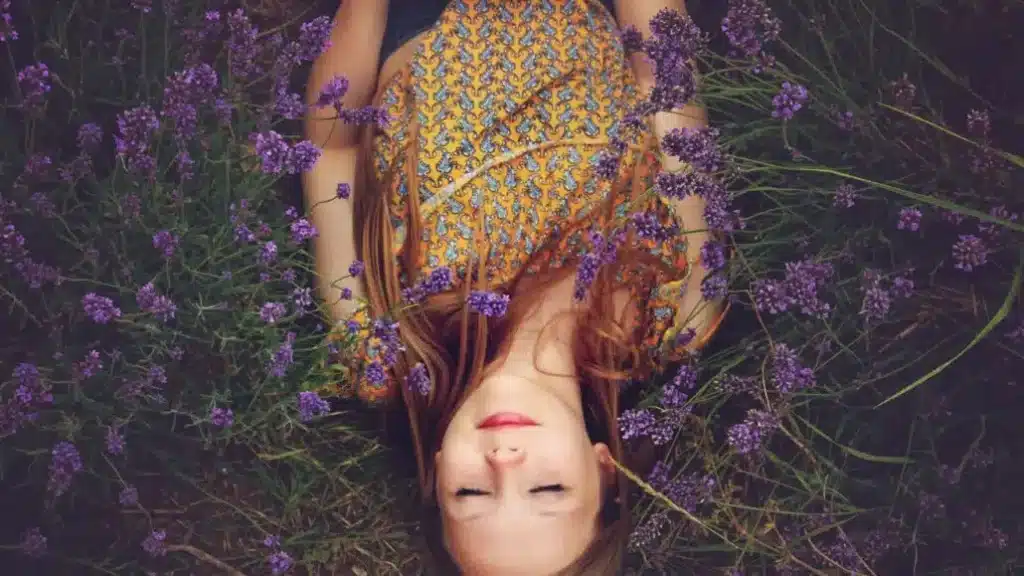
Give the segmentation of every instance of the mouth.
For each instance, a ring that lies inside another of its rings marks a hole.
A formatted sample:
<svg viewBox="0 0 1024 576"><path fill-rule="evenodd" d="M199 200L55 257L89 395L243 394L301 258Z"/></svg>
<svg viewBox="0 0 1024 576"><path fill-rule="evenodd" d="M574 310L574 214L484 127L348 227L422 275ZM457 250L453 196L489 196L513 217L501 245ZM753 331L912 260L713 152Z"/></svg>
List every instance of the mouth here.
<svg viewBox="0 0 1024 576"><path fill-rule="evenodd" d="M522 414L511 412L501 412L490 415L480 422L477 427L479 429L494 429L537 426L539 424L532 419Z"/></svg>

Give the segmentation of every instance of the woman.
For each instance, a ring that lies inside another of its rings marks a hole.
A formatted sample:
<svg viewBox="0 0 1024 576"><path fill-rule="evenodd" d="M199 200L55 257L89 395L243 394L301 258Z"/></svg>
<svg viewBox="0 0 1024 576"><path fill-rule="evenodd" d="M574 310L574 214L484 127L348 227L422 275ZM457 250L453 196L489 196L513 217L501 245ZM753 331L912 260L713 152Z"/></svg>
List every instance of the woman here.
<svg viewBox="0 0 1024 576"><path fill-rule="evenodd" d="M632 26L649 36L651 19L662 9L684 10L677 0L508 0L454 0L443 7L435 24L379 61L389 15L387 0L345 0L337 13L329 50L314 65L308 91L311 105L336 76L348 78L344 107L381 106L391 119L386 125L362 130L337 120L334 110L318 108L307 121L307 135L324 153L303 181L318 236L315 251L322 293L340 327L334 333L359 351L346 392L403 407L411 432L426 512L424 531L441 572L487 575L615 574L629 528L626 484L613 463L624 459L618 430L619 388L628 379L648 377L663 361L702 344L718 324L720 306L702 301L700 248L707 237L701 198L692 195L671 204L647 192L659 168L680 169L679 161L659 155L654 140L674 128L704 126L704 112L695 106L654 116L654 127L627 138L619 119L654 87L654 71L640 55L626 57L618 28ZM601 153L616 139L623 143L617 170L598 178ZM342 188L351 183L352 201L332 201ZM690 328L699 338L674 344ZM616 225L637 210L632 227ZM412 9L430 10L429 1Z"/></svg>

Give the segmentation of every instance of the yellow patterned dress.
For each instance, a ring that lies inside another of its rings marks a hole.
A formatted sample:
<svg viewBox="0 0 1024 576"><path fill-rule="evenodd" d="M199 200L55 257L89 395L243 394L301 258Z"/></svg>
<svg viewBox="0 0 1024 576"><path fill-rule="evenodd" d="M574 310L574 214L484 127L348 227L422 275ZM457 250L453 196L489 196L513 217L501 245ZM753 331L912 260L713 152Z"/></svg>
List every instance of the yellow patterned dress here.
<svg viewBox="0 0 1024 576"><path fill-rule="evenodd" d="M620 134L622 116L639 101L638 91L612 14L598 0L453 0L424 38L409 64L383 87L381 103L392 120L372 142L378 182L405 160L411 117L418 116L418 172L422 230L423 277L442 265L452 269L458 291L467 265L475 261L480 245L476 230L482 221L488 287L499 287L513 278L539 249L551 250L542 261L571 265L586 248L588 223L604 221L603 201L613 186L628 188L635 170L644 170L645 190L651 187L659 165L654 143L644 153L641 140L654 138L649 133L628 139L615 181L598 178L594 166L612 138ZM685 234L664 242L630 239L633 248L641 248L658 257L671 272L625 274L642 320L638 343L651 354L662 354L678 329L673 301L679 296L686 275ZM391 212L397 250L405 239L409 192L403 169L393 181ZM655 214L664 226L676 223L669 208L649 193L627 205L626 196L617 207L619 218L640 210ZM396 393L393 381L377 386L362 377L355 390L364 400L381 401ZM368 327L365 309L356 314L356 321Z"/></svg>

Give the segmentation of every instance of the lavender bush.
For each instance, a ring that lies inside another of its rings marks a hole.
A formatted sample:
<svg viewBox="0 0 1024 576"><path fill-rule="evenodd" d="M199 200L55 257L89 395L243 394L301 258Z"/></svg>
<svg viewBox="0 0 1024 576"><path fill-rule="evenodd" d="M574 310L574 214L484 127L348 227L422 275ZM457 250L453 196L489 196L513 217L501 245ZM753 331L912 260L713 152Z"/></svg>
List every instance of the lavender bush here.
<svg viewBox="0 0 1024 576"><path fill-rule="evenodd" d="M10 56L3 118L0 213L0 298L4 303L0 401L1 502L18 520L0 522L0 544L26 566L104 573L207 571L234 573L411 573L417 564L400 505L410 479L396 472L358 411L325 402L314 391L338 377L326 364L330 355L314 300L309 242L317 232L285 192L317 157L316 144L298 139L303 69L325 46L331 21L287 9L288 22L260 23L255 13L224 2L18 3L0 0L0 41ZM701 258L715 273L703 286L706 295L729 295L730 321L710 349L646 387L644 402L621 416L624 439L656 445L668 454L648 475L631 477L646 495L637 505L631 564L638 572L749 574L899 573L958 565L985 573L1013 565L1020 524L1001 503L1012 501L1014 449L1000 440L1014 420L1008 362L1019 358L1024 331L1013 307L1019 291L1021 231L1020 158L995 148L992 111L978 99L966 116L953 118L928 99L921 77L936 64L894 27L899 15L854 4L769 6L760 0L732 0L701 26L662 13L647 42L625 33L626 44L655 60L659 83L651 102L625 123L694 97L691 57L697 66L714 129L669 134L662 146L696 168L688 175L662 175L652 193L705 195L708 221L727 241L703 246ZM582 264L577 290L615 253L616 234L594 234L595 249ZM476 292L470 302L480 314L503 315L508 296ZM872 30L884 30L890 59L869 63L862 53ZM440 270L406 294L411 304L451 279ZM627 224L652 237L676 233L637 213ZM375 110L338 110L352 122L384 121ZM333 106L345 89L341 79L321 99ZM430 385L415 368L407 386L425 391ZM339 201L349 201L349 188L339 182Z"/></svg>
<svg viewBox="0 0 1024 576"><path fill-rule="evenodd" d="M4 316L0 418L4 519L0 540L53 570L85 568L98 572L205 569L282 574L297 566L335 566L367 550L403 550L405 535L391 528L398 515L382 512L397 485L376 463L381 450L371 435L357 435L359 416L335 411L309 391L330 382L321 313L313 299L309 242L317 233L287 190L320 152L295 136L304 108L291 79L326 47L331 19L311 16L274 28L260 28L247 10L225 4L85 2L66 4L1 3L3 47L13 65L6 73L0 215ZM390 568L403 566L403 560L387 559Z"/></svg>

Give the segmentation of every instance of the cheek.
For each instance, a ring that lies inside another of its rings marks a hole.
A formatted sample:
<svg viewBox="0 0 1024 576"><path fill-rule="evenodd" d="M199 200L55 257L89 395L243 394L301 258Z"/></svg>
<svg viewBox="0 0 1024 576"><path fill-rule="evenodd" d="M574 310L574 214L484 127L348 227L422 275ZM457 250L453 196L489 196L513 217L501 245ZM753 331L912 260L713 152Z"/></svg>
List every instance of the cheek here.
<svg viewBox="0 0 1024 576"><path fill-rule="evenodd" d="M445 482L453 478L461 478L471 473L474 467L474 461L472 449L464 443L453 439L452 441L443 443L442 448L435 456L435 464L438 483Z"/></svg>
<svg viewBox="0 0 1024 576"><path fill-rule="evenodd" d="M578 481L593 465L593 451L588 440L581 442L578 438L564 437L544 439L535 443L531 450L534 456L546 463L548 467L558 470L567 475L567 481Z"/></svg>

